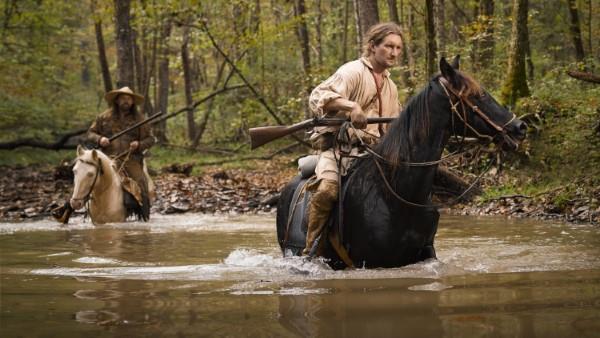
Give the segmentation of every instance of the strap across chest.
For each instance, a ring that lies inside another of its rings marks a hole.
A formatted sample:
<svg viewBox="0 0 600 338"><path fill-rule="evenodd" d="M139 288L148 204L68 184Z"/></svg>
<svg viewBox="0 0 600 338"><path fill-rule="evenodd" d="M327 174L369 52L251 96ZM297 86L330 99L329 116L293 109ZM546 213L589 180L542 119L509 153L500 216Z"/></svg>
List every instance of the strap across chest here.
<svg viewBox="0 0 600 338"><path fill-rule="evenodd" d="M375 74L371 69L370 72L373 77L376 89L378 104L378 116L382 118L382 109L383 109L382 105L381 90L383 86L383 78L379 78L382 80L379 83L377 77ZM381 137L384 135L383 126L381 123L378 123L378 128L380 136Z"/></svg>

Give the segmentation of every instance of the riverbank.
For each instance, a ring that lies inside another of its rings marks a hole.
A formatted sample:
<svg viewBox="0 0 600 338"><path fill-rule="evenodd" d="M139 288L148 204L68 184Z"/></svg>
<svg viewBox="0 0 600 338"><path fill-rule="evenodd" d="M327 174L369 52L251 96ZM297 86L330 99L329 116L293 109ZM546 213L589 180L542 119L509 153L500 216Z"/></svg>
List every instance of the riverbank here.
<svg viewBox="0 0 600 338"><path fill-rule="evenodd" d="M200 174L190 174L185 165L166 166L152 176L156 185L156 196L152 208L152 213L167 214L192 212L199 213L250 213L271 212L275 210L279 192L295 173L291 157L284 157L276 160L262 161L255 168L261 169L209 167L204 168ZM594 186L592 181L573 181L567 185L533 194L511 194L486 197L485 193L472 201L452 206L445 210L450 213L464 215L502 215L512 217L527 217L579 223L600 224L600 187ZM50 217L50 211L64 202L72 193L72 184L67 171L59 166L54 168L37 165L2 167L4 174L0 179L0 221L14 221ZM487 177L483 179L484 189L489 189L494 182L507 180L506 174Z"/></svg>
<svg viewBox="0 0 600 338"><path fill-rule="evenodd" d="M279 189L295 174L292 167L287 168L277 161L266 162L258 169L223 169L216 167L205 168L201 175L189 175L182 173L159 172L152 176L156 187L156 196L152 206L151 213L169 214L190 212L209 213L246 213L269 212L275 208ZM72 180L61 170L41 166L32 165L16 167L2 167L3 175L0 179L0 221L16 221L34 218L51 217L50 211L65 202L72 194Z"/></svg>

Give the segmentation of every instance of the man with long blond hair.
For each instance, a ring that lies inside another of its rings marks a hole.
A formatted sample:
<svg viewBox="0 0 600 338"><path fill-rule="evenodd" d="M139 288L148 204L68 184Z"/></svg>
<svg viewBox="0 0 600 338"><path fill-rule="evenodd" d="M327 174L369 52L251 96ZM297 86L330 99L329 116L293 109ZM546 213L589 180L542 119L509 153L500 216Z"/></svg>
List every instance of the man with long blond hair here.
<svg viewBox="0 0 600 338"><path fill-rule="evenodd" d="M368 144L375 144L386 128L382 125L367 124L367 117L393 117L398 115L400 110L397 88L391 79L388 69L396 65L401 53L403 43L401 29L397 24L389 22L372 26L365 35L361 58L344 64L331 76L313 90L309 99L309 107L316 117L340 117L349 118L354 128L350 132L351 155L358 155L360 151L358 147L360 140ZM313 145L320 153L316 168L316 181L307 188L313 193L309 208L306 244L303 254L313 255L320 249L315 246L315 241L322 233L338 195L339 174L344 175L353 157L343 157L339 168L336 158L340 158L339 153L333 146L338 127L316 127L311 138Z"/></svg>

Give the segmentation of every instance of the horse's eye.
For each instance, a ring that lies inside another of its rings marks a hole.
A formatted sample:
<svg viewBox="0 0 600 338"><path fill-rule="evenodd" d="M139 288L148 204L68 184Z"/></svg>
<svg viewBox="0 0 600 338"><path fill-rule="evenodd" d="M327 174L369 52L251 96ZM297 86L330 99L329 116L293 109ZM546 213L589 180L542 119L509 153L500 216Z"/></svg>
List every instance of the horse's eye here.
<svg viewBox="0 0 600 338"><path fill-rule="evenodd" d="M92 177L93 175L94 174L90 172L88 173L87 174L88 177Z"/></svg>

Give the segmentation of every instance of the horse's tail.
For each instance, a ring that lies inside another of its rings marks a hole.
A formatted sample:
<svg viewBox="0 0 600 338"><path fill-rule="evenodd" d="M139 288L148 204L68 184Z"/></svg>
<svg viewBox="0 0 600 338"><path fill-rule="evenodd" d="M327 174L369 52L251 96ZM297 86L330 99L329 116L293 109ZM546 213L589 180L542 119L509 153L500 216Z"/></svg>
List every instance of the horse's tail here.
<svg viewBox="0 0 600 338"><path fill-rule="evenodd" d="M148 169L145 158L143 161L143 172L145 176L146 182L147 180L148 193L149 203L152 203L156 198L156 194L155 185L151 177L148 172Z"/></svg>

